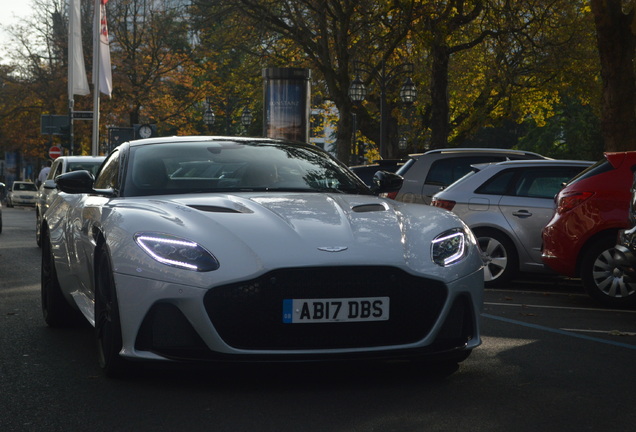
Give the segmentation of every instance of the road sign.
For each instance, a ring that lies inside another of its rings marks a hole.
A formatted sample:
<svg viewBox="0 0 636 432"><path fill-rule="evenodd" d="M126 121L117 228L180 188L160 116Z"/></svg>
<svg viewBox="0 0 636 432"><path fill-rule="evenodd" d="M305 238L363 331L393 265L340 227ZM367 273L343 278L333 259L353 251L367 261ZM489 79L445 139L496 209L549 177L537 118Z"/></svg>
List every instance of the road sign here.
<svg viewBox="0 0 636 432"><path fill-rule="evenodd" d="M69 120L68 116L64 115L41 115L41 134L48 135L64 135L68 133Z"/></svg>
<svg viewBox="0 0 636 432"><path fill-rule="evenodd" d="M73 111L73 118L79 120L92 120L93 118L93 111Z"/></svg>
<svg viewBox="0 0 636 432"><path fill-rule="evenodd" d="M51 159L55 159L61 156L62 152L61 148L58 146L51 146L49 149L49 156Z"/></svg>

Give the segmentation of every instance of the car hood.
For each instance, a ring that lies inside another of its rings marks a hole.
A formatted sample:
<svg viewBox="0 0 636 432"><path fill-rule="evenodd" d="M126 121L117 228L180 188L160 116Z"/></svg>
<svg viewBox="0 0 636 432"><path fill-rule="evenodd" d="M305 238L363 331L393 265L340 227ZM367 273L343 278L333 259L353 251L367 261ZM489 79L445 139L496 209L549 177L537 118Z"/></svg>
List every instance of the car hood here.
<svg viewBox="0 0 636 432"><path fill-rule="evenodd" d="M127 224L111 227L116 231L126 227L127 237L141 231L167 233L195 241L208 250L220 261L223 271L229 271L230 266L241 267L239 274L244 276L246 269L251 268L254 274L281 267L345 265L393 265L433 276L442 268L432 263L430 256L431 240L446 230L463 226L462 222L450 212L428 206L406 204L365 195L295 193L278 194L269 192L219 196L185 195L122 200L111 208L122 216L113 220L127 220ZM136 266L130 255L121 260L120 271L139 272L139 268L127 267L126 261ZM223 279L232 278L227 273Z"/></svg>

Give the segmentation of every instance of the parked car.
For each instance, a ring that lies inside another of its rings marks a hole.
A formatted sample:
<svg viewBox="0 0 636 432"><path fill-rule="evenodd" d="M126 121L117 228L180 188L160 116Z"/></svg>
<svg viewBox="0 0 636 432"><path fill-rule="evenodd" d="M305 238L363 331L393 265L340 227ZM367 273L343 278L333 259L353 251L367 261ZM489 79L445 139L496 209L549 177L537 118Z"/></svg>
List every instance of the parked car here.
<svg viewBox="0 0 636 432"><path fill-rule="evenodd" d="M63 173L80 170L86 170L95 175L100 166L104 160L106 156L60 156L53 163L46 179L40 186L37 193L35 202L36 222L36 242L39 247L41 244L41 236L40 229L43 215L58 193L55 178Z"/></svg>
<svg viewBox="0 0 636 432"><path fill-rule="evenodd" d="M474 164L511 160L546 159L545 157L533 152L491 148L449 148L428 151L422 154L410 155L410 158L396 173L404 178L403 186L397 192L387 193L382 196L409 203L430 204L432 196L445 188L469 172Z"/></svg>
<svg viewBox="0 0 636 432"><path fill-rule="evenodd" d="M172 137L138 140L120 145L107 158L95 177L84 171L65 173L56 179L61 192L42 219L42 307L45 321L51 326L65 325L77 310L96 328L100 364L107 375L125 374L130 360L145 361L277 361L410 358L458 363L480 344L479 318L483 295L483 262L471 230L455 215L434 207L399 203L378 197L345 166L317 147L265 138ZM383 172L378 181L376 193L401 184L397 175ZM189 176L190 169L203 162L209 166L200 176Z"/></svg>
<svg viewBox="0 0 636 432"><path fill-rule="evenodd" d="M37 192L37 187L32 181L14 181L7 195L6 199L7 207L13 207L17 205L28 206L34 206Z"/></svg>
<svg viewBox="0 0 636 432"><path fill-rule="evenodd" d="M550 219L555 207L554 197L567 181L592 164L592 161L544 160L539 159L474 165L473 170L444 190L434 195L432 199L432 205L451 211L459 216L473 231L484 256L485 262L484 278L487 286L498 285L508 281L520 272L548 272L541 259L542 230Z"/></svg>
<svg viewBox="0 0 636 432"><path fill-rule="evenodd" d="M362 181L370 187L373 187L373 176L378 171L385 171L394 173L408 160L404 159L385 159L383 160L376 160L373 164L350 166L349 169L355 173Z"/></svg>
<svg viewBox="0 0 636 432"><path fill-rule="evenodd" d="M545 264L560 274L572 277L580 277L588 294L598 301L606 305L619 307L636 305L636 283L625 277L615 257L615 248L619 231L630 227L629 215L630 191L633 179L632 169L636 166L636 151L626 152L606 153L601 160L571 180L557 196L557 205L554 215L543 231L543 245L542 259Z"/></svg>
<svg viewBox="0 0 636 432"><path fill-rule="evenodd" d="M631 228L619 231L619 235L617 244L615 248L615 258L619 267L623 274L624 279L627 283L636 282L636 169L631 169L634 173L634 178L631 190L631 198L629 208L629 219Z"/></svg>

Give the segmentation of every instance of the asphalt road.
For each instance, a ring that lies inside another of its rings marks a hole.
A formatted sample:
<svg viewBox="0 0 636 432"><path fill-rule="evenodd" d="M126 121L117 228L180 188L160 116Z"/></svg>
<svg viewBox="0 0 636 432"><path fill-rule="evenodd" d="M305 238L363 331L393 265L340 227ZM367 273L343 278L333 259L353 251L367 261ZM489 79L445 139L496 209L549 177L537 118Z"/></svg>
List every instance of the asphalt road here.
<svg viewBox="0 0 636 432"><path fill-rule="evenodd" d="M636 385L636 311L607 310L597 306L581 291L578 282L552 278L517 281L505 290L488 290L482 319L483 345L452 374L427 371L409 363L336 365L313 364L220 366L208 369L150 369L128 380L105 379L97 366L91 327L49 330L41 318L39 295L39 248L35 246L33 209L3 209L4 229L0 239L0 431L59 432L78 431L321 431L399 431L535 431L636 431L635 393Z"/></svg>

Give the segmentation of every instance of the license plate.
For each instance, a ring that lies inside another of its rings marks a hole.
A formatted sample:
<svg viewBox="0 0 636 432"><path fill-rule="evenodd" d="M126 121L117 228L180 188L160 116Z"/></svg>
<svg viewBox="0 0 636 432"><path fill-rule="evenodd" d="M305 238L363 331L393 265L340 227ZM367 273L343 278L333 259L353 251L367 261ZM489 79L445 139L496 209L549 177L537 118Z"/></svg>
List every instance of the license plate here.
<svg viewBox="0 0 636 432"><path fill-rule="evenodd" d="M320 299L283 299L283 323L317 323L340 322L382 321L389 319L389 297L368 297L364 298L342 298Z"/></svg>

